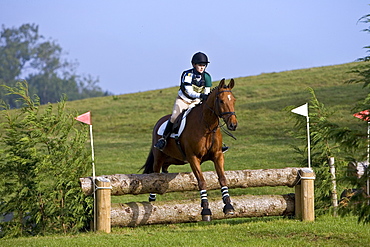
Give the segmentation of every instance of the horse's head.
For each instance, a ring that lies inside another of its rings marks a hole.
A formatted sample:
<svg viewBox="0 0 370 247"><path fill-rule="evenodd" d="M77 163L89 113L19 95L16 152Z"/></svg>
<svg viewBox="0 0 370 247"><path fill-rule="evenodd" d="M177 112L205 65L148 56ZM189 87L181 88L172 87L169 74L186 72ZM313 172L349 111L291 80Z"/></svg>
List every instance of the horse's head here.
<svg viewBox="0 0 370 247"><path fill-rule="evenodd" d="M226 86L225 79L222 79L215 93L216 93L215 104L215 112L219 117L223 119L226 124L228 129L234 131L236 130L238 124L234 108L236 99L235 98L231 90L234 87L235 83L233 79L231 79L229 84L227 85Z"/></svg>

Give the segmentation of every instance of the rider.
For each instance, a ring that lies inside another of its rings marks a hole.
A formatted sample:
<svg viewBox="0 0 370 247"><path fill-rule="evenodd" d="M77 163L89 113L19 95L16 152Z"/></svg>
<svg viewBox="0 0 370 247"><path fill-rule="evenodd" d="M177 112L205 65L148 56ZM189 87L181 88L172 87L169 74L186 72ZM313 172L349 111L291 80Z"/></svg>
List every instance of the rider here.
<svg viewBox="0 0 370 247"><path fill-rule="evenodd" d="M172 114L167 124L162 137L158 141L154 146L156 148L162 151L166 145L167 139L171 134L173 125L176 119L182 111L188 109L190 105L194 103L197 104L202 100L206 100L210 92L212 84L211 76L205 70L209 62L207 55L201 52L198 52L193 55L191 62L193 68L188 70L184 71L181 76L181 83L179 91L173 107ZM227 148L229 147L223 146L221 151L225 152L229 149Z"/></svg>

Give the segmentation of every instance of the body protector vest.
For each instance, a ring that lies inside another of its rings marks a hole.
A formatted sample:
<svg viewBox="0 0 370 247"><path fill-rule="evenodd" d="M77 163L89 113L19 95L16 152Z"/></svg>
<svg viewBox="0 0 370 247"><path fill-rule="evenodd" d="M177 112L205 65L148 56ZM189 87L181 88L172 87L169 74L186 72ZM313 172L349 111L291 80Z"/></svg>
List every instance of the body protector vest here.
<svg viewBox="0 0 370 247"><path fill-rule="evenodd" d="M212 83L211 76L206 72L205 72L201 74L193 68L183 72L181 76L181 81L179 93L179 96L185 100L193 100L199 98L200 98L200 94L203 93L208 94L212 85ZM205 89L207 88L208 90Z"/></svg>

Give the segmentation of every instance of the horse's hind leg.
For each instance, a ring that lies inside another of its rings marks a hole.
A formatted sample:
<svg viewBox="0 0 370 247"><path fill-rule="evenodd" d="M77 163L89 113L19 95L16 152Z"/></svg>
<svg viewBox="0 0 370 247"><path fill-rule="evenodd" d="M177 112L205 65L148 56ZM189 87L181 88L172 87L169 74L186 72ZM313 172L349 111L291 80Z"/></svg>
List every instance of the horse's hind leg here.
<svg viewBox="0 0 370 247"><path fill-rule="evenodd" d="M157 150L152 149L153 155L153 172L156 173L160 173L160 171L164 163L164 158L160 156L162 156L162 154L158 154L159 151ZM156 194L154 193L150 193L149 196L149 202L157 201L156 200Z"/></svg>
<svg viewBox="0 0 370 247"><path fill-rule="evenodd" d="M149 196L149 202L156 201L156 194L154 193L150 193Z"/></svg>
<svg viewBox="0 0 370 247"><path fill-rule="evenodd" d="M167 162L165 162L162 166L162 173L168 173L168 168L171 164Z"/></svg>
<svg viewBox="0 0 370 247"><path fill-rule="evenodd" d="M168 173L168 167L171 165L168 163L164 163L162 167L162 173ZM149 202L156 201L156 194L154 193L150 193L149 198Z"/></svg>

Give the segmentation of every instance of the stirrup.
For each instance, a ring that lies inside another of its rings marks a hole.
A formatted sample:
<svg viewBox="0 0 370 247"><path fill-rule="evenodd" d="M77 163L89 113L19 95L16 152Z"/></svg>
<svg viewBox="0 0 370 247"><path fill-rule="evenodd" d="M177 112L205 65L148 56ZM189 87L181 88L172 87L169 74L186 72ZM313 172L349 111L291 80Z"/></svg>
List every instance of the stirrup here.
<svg viewBox="0 0 370 247"><path fill-rule="evenodd" d="M154 148L156 148L161 151L163 151L164 147L165 149L166 143L166 139L162 137L163 138L160 138L154 146Z"/></svg>

